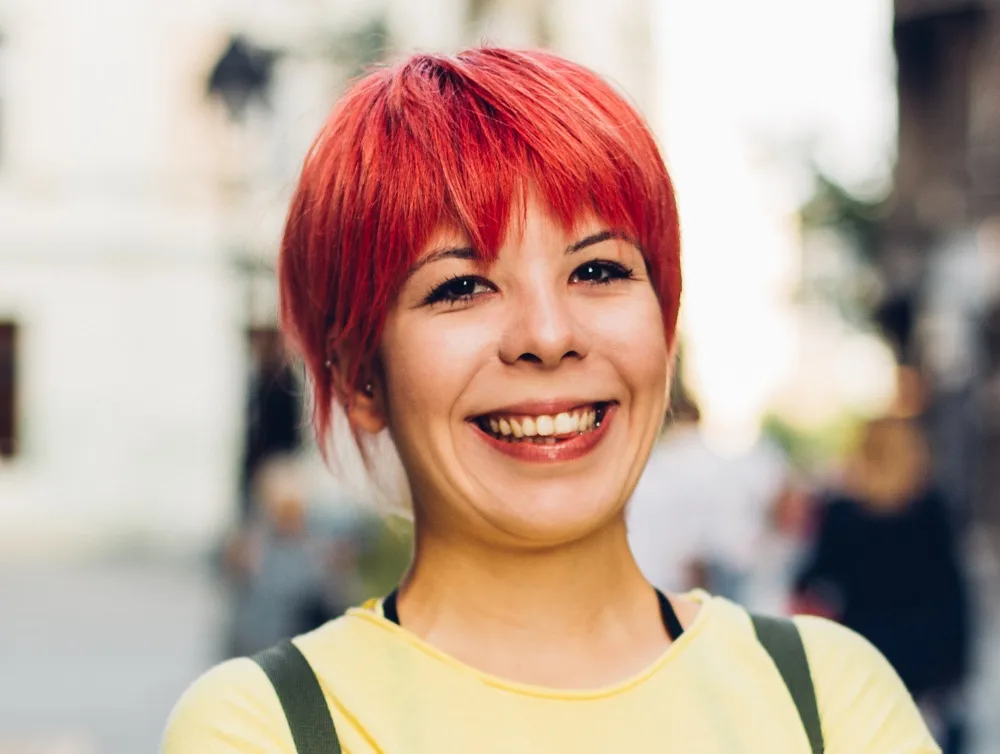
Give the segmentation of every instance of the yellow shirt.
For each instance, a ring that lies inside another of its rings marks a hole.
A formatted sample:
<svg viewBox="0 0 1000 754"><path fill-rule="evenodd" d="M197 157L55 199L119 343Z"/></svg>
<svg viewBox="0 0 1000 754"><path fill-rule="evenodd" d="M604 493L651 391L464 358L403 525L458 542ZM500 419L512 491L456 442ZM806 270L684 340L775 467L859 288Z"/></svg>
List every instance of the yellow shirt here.
<svg viewBox="0 0 1000 754"><path fill-rule="evenodd" d="M639 675L604 689L583 691L554 690L505 681L457 662L381 616L378 607L360 608L294 641L319 676L345 754L648 754L808 754L809 748L797 711L770 658L757 641L748 615L733 603L698 592L687 596L703 603L694 623L657 661ZM932 754L939 751L897 675L879 653L861 637L831 622L816 618L797 618L811 668L828 754ZM177 704L164 735L162 754L293 754L294 746L279 703L264 673L248 658L221 663L194 683Z"/></svg>

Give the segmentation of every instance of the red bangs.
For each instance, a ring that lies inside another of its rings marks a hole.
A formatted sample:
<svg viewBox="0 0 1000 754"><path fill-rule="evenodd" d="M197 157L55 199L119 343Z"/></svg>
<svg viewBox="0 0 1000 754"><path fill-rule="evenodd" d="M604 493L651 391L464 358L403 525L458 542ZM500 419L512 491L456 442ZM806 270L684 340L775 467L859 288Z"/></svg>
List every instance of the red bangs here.
<svg viewBox="0 0 1000 754"><path fill-rule="evenodd" d="M333 399L348 400L350 388L375 356L387 312L418 254L441 222L457 224L487 260L496 256L508 230L513 210L524 207L524 192L533 189L568 228L587 210L639 241L661 304L668 339L673 339L680 291L679 233L672 187L654 140L641 117L613 88L592 72L550 54L484 48L451 57L420 55L362 78L339 101L308 156L290 210L279 262L282 322L287 335L305 360L315 392L315 427L322 446L329 427ZM336 395L326 362L339 354L346 385Z"/></svg>

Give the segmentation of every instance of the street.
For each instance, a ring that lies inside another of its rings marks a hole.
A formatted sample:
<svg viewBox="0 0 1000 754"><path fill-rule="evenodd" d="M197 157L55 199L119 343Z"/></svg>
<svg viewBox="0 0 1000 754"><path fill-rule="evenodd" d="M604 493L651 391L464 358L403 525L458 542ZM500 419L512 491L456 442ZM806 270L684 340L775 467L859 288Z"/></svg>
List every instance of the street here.
<svg viewBox="0 0 1000 754"><path fill-rule="evenodd" d="M216 659L214 652L223 617L224 600L207 569L195 564L136 563L120 562L65 566L6 566L0 570L0 603L4 606L0 623L0 754L136 754L157 751L159 737L172 705L189 682Z"/></svg>

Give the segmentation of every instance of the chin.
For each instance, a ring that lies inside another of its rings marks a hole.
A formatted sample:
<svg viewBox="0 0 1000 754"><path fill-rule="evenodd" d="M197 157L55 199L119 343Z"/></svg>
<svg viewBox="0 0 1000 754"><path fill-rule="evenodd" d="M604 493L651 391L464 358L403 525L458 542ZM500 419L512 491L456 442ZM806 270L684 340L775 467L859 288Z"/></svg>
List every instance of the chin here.
<svg viewBox="0 0 1000 754"><path fill-rule="evenodd" d="M520 457L507 453L488 437L466 435L458 456L466 458L462 474L472 482L465 496L466 504L477 510L477 518L487 521L493 529L519 541L540 547L553 546L585 538L606 526L622 513L637 474L630 464L623 464L623 459L637 457L625 422L619 421L596 436L601 440L579 454L571 453L568 458Z"/></svg>
<svg viewBox="0 0 1000 754"><path fill-rule="evenodd" d="M509 487L504 501L495 500L480 510L482 517L490 521L495 528L525 545L541 548L557 546L584 539L601 530L620 515L624 508L625 499L621 492L621 485L610 485L606 494L595 494L595 485L536 483Z"/></svg>

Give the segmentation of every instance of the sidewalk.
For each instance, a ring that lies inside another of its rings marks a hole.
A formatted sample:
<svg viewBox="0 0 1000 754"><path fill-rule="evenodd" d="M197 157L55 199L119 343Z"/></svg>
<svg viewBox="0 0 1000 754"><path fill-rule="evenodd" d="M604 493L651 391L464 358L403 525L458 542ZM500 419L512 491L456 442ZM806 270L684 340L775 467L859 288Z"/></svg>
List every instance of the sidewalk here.
<svg viewBox="0 0 1000 754"><path fill-rule="evenodd" d="M0 570L0 669L0 754L151 754L157 751L160 734L173 703L192 679L215 660L214 650L223 618L224 602L206 569L193 564L119 562L70 566L3 566Z"/></svg>

